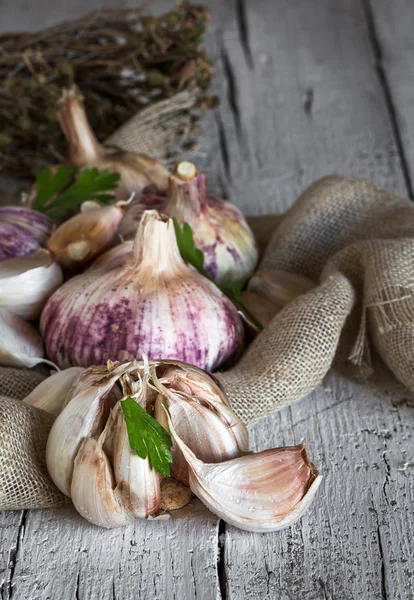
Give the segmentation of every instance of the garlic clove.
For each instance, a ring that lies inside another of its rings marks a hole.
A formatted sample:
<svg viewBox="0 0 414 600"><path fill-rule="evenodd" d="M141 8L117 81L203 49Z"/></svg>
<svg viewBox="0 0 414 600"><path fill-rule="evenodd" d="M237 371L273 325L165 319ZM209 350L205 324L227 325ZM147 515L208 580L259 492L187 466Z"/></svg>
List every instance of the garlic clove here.
<svg viewBox="0 0 414 600"><path fill-rule="evenodd" d="M192 493L190 489L178 481L170 477L166 478L163 478L161 482L161 493L160 510L171 511L180 509L186 506L191 501Z"/></svg>
<svg viewBox="0 0 414 600"><path fill-rule="evenodd" d="M44 245L51 233L55 225L47 216L37 211L21 206L2 206L0 209L0 223L9 223L18 227L35 238L37 240L38 246L32 250L36 250L39 245ZM1 236L2 246L4 243L4 237Z"/></svg>
<svg viewBox="0 0 414 600"><path fill-rule="evenodd" d="M104 363L110 357L114 360L129 360L146 352L150 359L179 359L208 370L214 370L230 362L242 349L244 338L243 326L236 309L231 302L211 281L189 268L182 259L179 252L172 220L161 218L156 211L146 211L141 221L131 253L116 250L109 261L102 259L99 266L94 265L84 273L66 282L48 301L41 316L40 325L48 357L62 368Z"/></svg>
<svg viewBox="0 0 414 600"><path fill-rule="evenodd" d="M115 482L109 461L102 447L102 435L97 441L91 437L86 437L81 443L74 462L73 476L70 489L70 494L73 504L80 515L90 522L100 527L111 528L123 526L131 522L131 517L122 506L114 492Z"/></svg>
<svg viewBox="0 0 414 600"><path fill-rule="evenodd" d="M309 291L315 287L316 283L305 277L285 271L277 270L272 271L263 271L256 274L249 280L248 291L260 295L281 308L296 298L296 297Z"/></svg>
<svg viewBox="0 0 414 600"><path fill-rule="evenodd" d="M168 416L170 430L177 444L180 448L188 464L189 470L189 482L191 490L212 512L230 524L241 529L257 532L277 531L291 525L303 515L312 501L322 479L314 466L309 460L304 444L295 447L277 448L243 456L227 461L215 464L204 463L186 446L177 434Z"/></svg>
<svg viewBox="0 0 414 600"><path fill-rule="evenodd" d="M0 350L0 364L4 366L31 367L39 363L43 362L44 351L42 338L36 329L17 315L6 310L0 308L0 329L1 333Z"/></svg>
<svg viewBox="0 0 414 600"><path fill-rule="evenodd" d="M120 206L114 205L99 208L80 213L60 225L50 238L47 244L48 248L55 256L61 265L68 268L85 264L108 248L114 238L118 225L122 219L123 213Z"/></svg>
<svg viewBox="0 0 414 600"><path fill-rule="evenodd" d="M108 374L106 367L97 367L86 370L75 383L71 391L71 397L62 410L56 419L49 434L46 449L46 463L48 471L55 484L65 495L70 496L70 489L73 470L73 463L82 442L87 436L96 436L100 434L108 417L108 411L111 407L110 394L118 377L117 372Z"/></svg>
<svg viewBox="0 0 414 600"><path fill-rule="evenodd" d="M168 185L168 171L153 159L144 155L127 152L113 146L105 146L100 144L96 138L88 122L81 95L75 88L64 90L57 106L58 117L60 125L69 145L69 158L71 163L79 168L86 167L95 167L102 170L107 169L120 174L120 180L116 193L117 200L122 200L129 197L133 193L140 194L147 186L154 186L158 189L165 189Z"/></svg>
<svg viewBox="0 0 414 600"><path fill-rule="evenodd" d="M63 282L63 276L59 265L53 259L49 251L40 249L24 257L8 259L0 263L0 307L16 314L27 320L33 320L38 318L43 307L48 298Z"/></svg>
<svg viewBox="0 0 414 600"><path fill-rule="evenodd" d="M12 223L4 222L0 222L0 237L1 241L0 252L0 261L5 261L5 260L27 255L37 250L40 244L36 238L29 232Z"/></svg>
<svg viewBox="0 0 414 600"><path fill-rule="evenodd" d="M85 369L81 367L73 367L68 369L55 373L40 383L23 401L24 403L45 411L55 416L59 415L66 399L77 379L84 373Z"/></svg>
<svg viewBox="0 0 414 600"><path fill-rule="evenodd" d="M152 469L149 460L140 458L136 452L131 450L124 416L119 403L114 410L114 425L111 430L113 439L113 457L112 461L116 485L115 494L120 503L128 513L132 519L140 519L157 513L160 505L160 475Z"/></svg>
<svg viewBox="0 0 414 600"><path fill-rule="evenodd" d="M168 216L176 218L179 223L188 223L193 231L195 245L204 253L204 267L211 277L219 283L227 283L241 280L255 269L258 259L258 251L254 237L247 223L242 214L234 205L225 201L207 197L206 180L205 175L199 173L192 163L184 162L178 164L174 173L169 177L168 200L163 210Z"/></svg>

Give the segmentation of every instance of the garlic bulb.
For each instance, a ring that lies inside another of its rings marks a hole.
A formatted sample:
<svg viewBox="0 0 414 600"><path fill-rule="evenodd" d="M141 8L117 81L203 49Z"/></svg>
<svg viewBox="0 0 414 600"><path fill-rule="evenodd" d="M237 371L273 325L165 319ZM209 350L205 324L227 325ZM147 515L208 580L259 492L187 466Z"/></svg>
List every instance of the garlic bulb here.
<svg viewBox="0 0 414 600"><path fill-rule="evenodd" d="M12 223L4 222L0 222L0 238L1 242L0 247L0 261L22 256L29 254L37 250L40 246L35 236L29 232Z"/></svg>
<svg viewBox="0 0 414 600"><path fill-rule="evenodd" d="M302 516L309 506L321 481L320 477L314 465L310 462L304 445L266 450L262 452L249 454L220 463L209 464L199 460L177 434L168 415L170 430L185 458L189 468L189 482L191 490L211 511L231 525L248 531L261 532L275 531L291 525Z"/></svg>
<svg viewBox="0 0 414 600"><path fill-rule="evenodd" d="M167 408L177 434L203 462L218 462L239 456L249 451L248 434L246 427L230 408L224 395L219 389L209 375L176 366L166 370L159 380L154 369L150 370L153 384L159 393L155 405L154 415L158 422L168 431L168 424L166 420L165 407ZM188 466L179 447L175 443L171 451L173 458L171 470L171 476L188 486L189 480Z"/></svg>
<svg viewBox="0 0 414 600"><path fill-rule="evenodd" d="M147 354L150 359L176 358L208 370L216 369L233 358L243 344L243 326L235 307L214 284L188 267L182 259L178 249L172 220L165 221L154 211L146 211L139 226L132 253L122 253L68 281L50 298L42 313L40 326L48 357L62 368L104 363L108 360L123 360Z"/></svg>
<svg viewBox="0 0 414 600"><path fill-rule="evenodd" d="M73 386L85 369L81 367L73 367L53 374L40 383L23 401L24 403L45 411L55 416L59 415L65 402L67 395L70 393Z"/></svg>
<svg viewBox="0 0 414 600"><path fill-rule="evenodd" d="M281 308L293 300L298 296L307 292L314 288L316 284L306 277L284 271L275 270L273 271L262 271L256 274L249 280L248 291L262 296L280 308Z"/></svg>
<svg viewBox="0 0 414 600"><path fill-rule="evenodd" d="M31 367L43 361L44 351L42 338L36 329L17 315L6 310L0 309L0 329L1 333L0 346L0 365L21 367L22 366Z"/></svg>
<svg viewBox="0 0 414 600"><path fill-rule="evenodd" d="M169 198L163 211L168 215L176 218L179 223L188 223L193 231L195 244L204 254L204 267L211 277L220 283L226 283L238 281L253 271L257 263L258 253L253 235L242 214L235 206L228 202L207 197L206 182L206 176L198 173L194 165L187 162L178 163L175 173L169 179Z"/></svg>
<svg viewBox="0 0 414 600"><path fill-rule="evenodd" d="M0 209L0 223L8 223L18 227L37 240L38 245L44 245L51 233L54 226L54 223L45 215L35 210L21 206L2 206ZM2 236L2 244L5 242ZM34 250L38 248L33 248Z"/></svg>
<svg viewBox="0 0 414 600"><path fill-rule="evenodd" d="M0 307L16 314L27 320L33 320L38 318L45 303L49 297L61 284L63 280L62 272L58 264L54 262L49 251L40 249L24 257L13 258L0 262Z"/></svg>
<svg viewBox="0 0 414 600"><path fill-rule="evenodd" d="M48 241L47 246L62 266L69 268L85 264L108 248L114 238L118 225L124 215L120 204L100 207L93 210L88 209L71 218L58 227Z"/></svg>
<svg viewBox="0 0 414 600"><path fill-rule="evenodd" d="M91 129L86 116L81 95L74 89L66 89L57 104L58 120L69 145L69 157L70 163L79 168L87 167L91 168L108 169L113 172L118 172L121 177L116 193L117 200L124 200L134 193L139 193L148 186L153 186L157 189L167 189L169 172L154 160L145 155L126 152L114 146L104 146L99 143Z"/></svg>

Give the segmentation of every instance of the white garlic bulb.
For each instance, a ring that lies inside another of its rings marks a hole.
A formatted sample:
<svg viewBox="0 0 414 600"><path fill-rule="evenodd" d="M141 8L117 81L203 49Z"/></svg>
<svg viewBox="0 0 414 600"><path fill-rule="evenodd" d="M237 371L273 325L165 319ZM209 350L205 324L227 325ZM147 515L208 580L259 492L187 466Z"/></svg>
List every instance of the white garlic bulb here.
<svg viewBox="0 0 414 600"><path fill-rule="evenodd" d="M16 314L27 320L33 320L38 318L43 307L48 298L63 282L62 272L58 264L54 261L50 252L42 248L26 256L8 259L0 263L0 307Z"/></svg>
<svg viewBox="0 0 414 600"><path fill-rule="evenodd" d="M195 166L187 162L180 162L169 181L169 198L163 210L168 216L176 218L180 224L187 223L192 227L195 245L204 253L204 267L211 277L219 283L227 283L241 280L255 269L258 259L258 251L254 237L241 212L232 204L226 201L207 197L206 178L204 174L199 174Z"/></svg>
<svg viewBox="0 0 414 600"><path fill-rule="evenodd" d="M244 335L242 323L235 307L214 284L188 267L181 258L177 244L172 220L163 220L156 211L147 211L142 218L135 240L133 252L111 251L111 260L101 257L99 266L93 266L84 273L66 282L49 300L42 313L40 326L48 357L62 368L104 363L108 360L123 360L141 356L145 352L150 359L173 358L187 362L208 370L214 370L231 360L242 347Z"/></svg>

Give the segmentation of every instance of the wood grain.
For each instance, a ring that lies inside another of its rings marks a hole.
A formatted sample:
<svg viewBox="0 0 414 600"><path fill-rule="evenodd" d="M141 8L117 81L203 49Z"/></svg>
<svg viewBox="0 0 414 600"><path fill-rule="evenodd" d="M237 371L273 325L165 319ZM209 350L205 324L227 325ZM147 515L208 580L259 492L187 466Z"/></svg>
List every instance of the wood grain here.
<svg viewBox="0 0 414 600"><path fill-rule="evenodd" d="M307 441L312 459L326 478L314 504L301 522L280 533L263 535L242 532L223 524L196 503L192 516L182 521L137 523L123 530L102 531L83 522L69 506L59 510L1 514L0 599L141 599L208 599L212 598L301 600L414 599L413 531L414 399L387 375L369 387L333 373L324 386L302 401L254 426L251 437L255 449ZM210 0L214 18L208 45L216 66L214 89L221 99L220 107L206 117L203 125L204 139L196 156L198 165L214 175L212 185L249 213L283 212L306 186L319 177L334 172L369 178L402 193L410 193L414 129L409 117L413 87L406 52L412 48L408 0L376 0L370 4L363 0L255 0ZM85 7L80 1L59 3L43 0L35 5L25 1L0 3L2 29L37 28L64 17L81 15ZM95 0L87 10L104 4ZM159 11L168 3L155 3Z"/></svg>

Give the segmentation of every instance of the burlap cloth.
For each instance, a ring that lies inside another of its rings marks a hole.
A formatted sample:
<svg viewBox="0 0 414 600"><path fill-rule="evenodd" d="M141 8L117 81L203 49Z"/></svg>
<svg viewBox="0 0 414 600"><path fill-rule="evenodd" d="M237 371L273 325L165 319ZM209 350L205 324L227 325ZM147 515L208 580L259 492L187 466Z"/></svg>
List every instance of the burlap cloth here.
<svg viewBox="0 0 414 600"><path fill-rule="evenodd" d="M334 176L318 181L308 188L283 217L253 218L250 222L264 252L259 269L281 269L307 276L319 282L316 288L287 305L249 347L237 365L230 370L218 375L228 394L235 410L248 424L306 395L320 383L340 350L343 358L366 373L370 368L370 345L374 345L379 354L398 379L414 392L414 205L407 200L369 182ZM57 505L63 499L48 479L44 467L44 449L49 423L45 416L19 402L39 381L39 374L28 370L0 369L0 479L0 508L42 507Z"/></svg>

